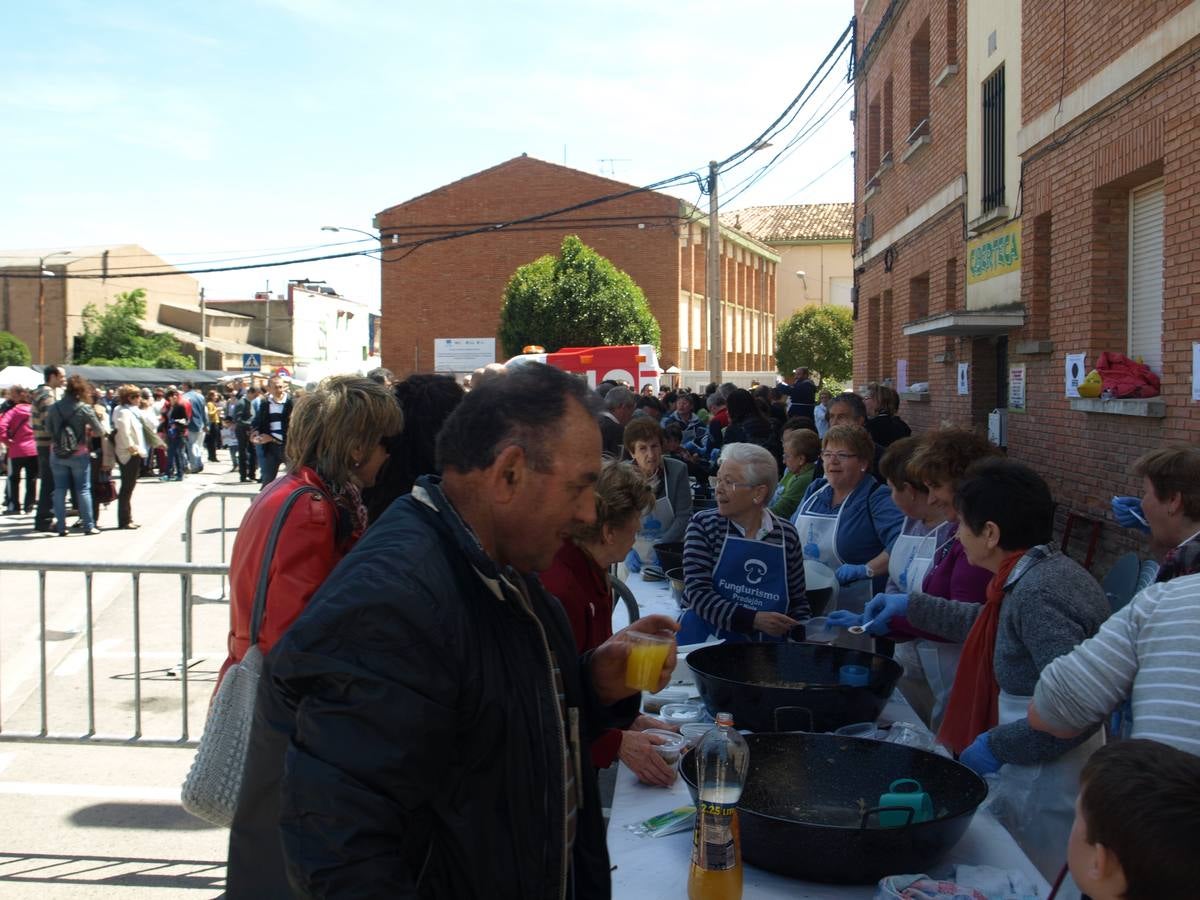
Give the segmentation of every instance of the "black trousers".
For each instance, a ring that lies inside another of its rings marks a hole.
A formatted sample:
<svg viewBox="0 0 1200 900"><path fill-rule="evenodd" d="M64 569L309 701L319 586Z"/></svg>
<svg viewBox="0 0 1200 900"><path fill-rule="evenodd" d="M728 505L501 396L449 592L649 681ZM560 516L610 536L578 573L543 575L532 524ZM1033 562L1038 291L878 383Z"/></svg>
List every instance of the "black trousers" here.
<svg viewBox="0 0 1200 900"><path fill-rule="evenodd" d="M257 455L255 445L250 442L250 426L237 425L235 429L238 443L238 463L241 480L255 480L257 475Z"/></svg>
<svg viewBox="0 0 1200 900"><path fill-rule="evenodd" d="M127 463L119 463L121 480L118 495L118 524L122 529L132 523L131 506L131 497L141 470L142 461L140 457L131 455Z"/></svg>
<svg viewBox="0 0 1200 900"><path fill-rule="evenodd" d="M35 529L43 531L53 530L55 521L52 504L54 488L54 479L50 464L50 448L46 446L37 446L39 489L34 524Z"/></svg>
<svg viewBox="0 0 1200 900"><path fill-rule="evenodd" d="M276 478L278 470L282 462L282 445L277 442L270 442L263 445L262 485L264 489Z"/></svg>
<svg viewBox="0 0 1200 900"><path fill-rule="evenodd" d="M8 470L9 502L14 512L18 511L23 507L20 499L19 484L20 476L24 471L25 481L24 501L23 506L25 512L30 511L33 507L35 500L38 463L36 456L8 458Z"/></svg>

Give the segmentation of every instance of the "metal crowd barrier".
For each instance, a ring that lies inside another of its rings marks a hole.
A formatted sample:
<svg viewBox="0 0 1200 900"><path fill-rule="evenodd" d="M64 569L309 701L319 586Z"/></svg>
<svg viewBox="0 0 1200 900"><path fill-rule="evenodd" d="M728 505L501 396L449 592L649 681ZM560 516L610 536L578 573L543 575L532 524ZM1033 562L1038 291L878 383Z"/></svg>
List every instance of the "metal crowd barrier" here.
<svg viewBox="0 0 1200 900"><path fill-rule="evenodd" d="M195 747L199 740L191 737L188 720L189 692L189 656L191 645L191 609L192 579L197 576L227 575L227 564L76 562L35 560L0 562L0 571L36 572L38 577L39 674L37 690L40 704L40 729L35 732L3 731L4 710L0 708L0 741L23 741L148 746ZM179 577L181 631L180 635L179 676L181 707L179 738L145 738L142 733L142 639L141 578L147 575L174 575ZM87 687L87 731L81 734L51 734L49 728L46 586L47 573L80 573L84 578L86 615L82 637L86 647ZM132 582L133 688L133 733L126 736L99 735L96 731L96 698L93 593L93 581L96 574L128 574Z"/></svg>

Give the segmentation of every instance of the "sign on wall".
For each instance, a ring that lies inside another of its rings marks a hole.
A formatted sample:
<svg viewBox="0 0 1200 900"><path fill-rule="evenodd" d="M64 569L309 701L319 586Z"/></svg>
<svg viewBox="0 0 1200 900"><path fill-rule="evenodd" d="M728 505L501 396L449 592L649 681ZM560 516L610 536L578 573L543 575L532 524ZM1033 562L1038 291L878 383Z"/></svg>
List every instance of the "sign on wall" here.
<svg viewBox="0 0 1200 900"><path fill-rule="evenodd" d="M1009 365L1008 374L1008 410L1013 411L1024 411L1026 407L1026 363Z"/></svg>
<svg viewBox="0 0 1200 900"><path fill-rule="evenodd" d="M451 339L434 339L434 371L440 373L467 373L496 361L495 352L495 338L455 338Z"/></svg>
<svg viewBox="0 0 1200 900"><path fill-rule="evenodd" d="M909 386L908 377L908 361L900 358L897 362L897 379L896 388L897 392L902 393L906 392Z"/></svg>
<svg viewBox="0 0 1200 900"><path fill-rule="evenodd" d="M1001 229L986 234L967 243L967 273L966 277L968 285L1014 272L1019 272L1021 265L1021 222L1018 220Z"/></svg>
<svg viewBox="0 0 1200 900"><path fill-rule="evenodd" d="M1069 398L1079 398L1078 387L1086 376L1086 353L1066 354L1065 371L1065 395Z"/></svg>
<svg viewBox="0 0 1200 900"><path fill-rule="evenodd" d="M970 364L965 362L958 363L957 378L957 391L958 395L969 395L970 391L970 383L969 378Z"/></svg>

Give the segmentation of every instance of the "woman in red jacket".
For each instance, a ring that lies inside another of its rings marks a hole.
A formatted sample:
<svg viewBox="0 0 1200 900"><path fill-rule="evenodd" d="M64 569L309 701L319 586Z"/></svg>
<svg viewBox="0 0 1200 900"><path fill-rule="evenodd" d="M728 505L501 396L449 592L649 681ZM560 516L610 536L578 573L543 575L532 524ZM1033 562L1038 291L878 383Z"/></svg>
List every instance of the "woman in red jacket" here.
<svg viewBox="0 0 1200 900"><path fill-rule="evenodd" d="M631 550L643 516L654 503L654 491L635 467L615 462L605 464L595 485L597 515L595 522L580 529L561 545L550 568L540 575L544 587L559 599L569 619L578 650L581 654L600 645L613 634L611 616L613 604L607 571L608 567L622 561ZM671 786L677 774L652 747L662 740L643 733L644 729L668 727L658 719L641 714L629 730L609 729L591 744L592 763L598 768L608 768L619 757L644 783Z"/></svg>
<svg viewBox="0 0 1200 900"><path fill-rule="evenodd" d="M319 586L366 529L367 519L360 489L372 485L387 456L386 443L401 431L402 413L390 391L381 384L359 376L333 376L296 402L289 426L286 448L288 475L271 483L257 496L241 522L231 555L230 570L231 625L228 640L228 655L220 675L245 655L250 643L250 620L264 556L275 519L288 497L300 489L315 488L318 492L299 498L287 514L269 564L265 612L257 643L265 655L303 610Z"/></svg>

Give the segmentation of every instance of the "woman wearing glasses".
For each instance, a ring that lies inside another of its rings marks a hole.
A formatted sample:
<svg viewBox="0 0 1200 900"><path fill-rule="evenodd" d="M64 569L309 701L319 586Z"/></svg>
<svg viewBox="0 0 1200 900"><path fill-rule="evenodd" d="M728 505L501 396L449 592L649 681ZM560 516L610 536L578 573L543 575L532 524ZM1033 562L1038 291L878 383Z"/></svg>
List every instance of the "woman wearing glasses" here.
<svg viewBox="0 0 1200 900"><path fill-rule="evenodd" d="M704 642L710 634L730 641L780 641L811 616L805 590L803 556L797 531L791 523L774 515L768 508L779 473L772 453L754 444L734 443L724 446L716 488L717 508L698 512L688 524L684 552L684 611L677 639L680 644Z"/></svg>
<svg viewBox="0 0 1200 900"><path fill-rule="evenodd" d="M841 586L837 595L837 608L860 614L876 592L883 591L886 582L890 550L900 532L904 515L894 504L888 490L869 473L874 457L874 444L864 428L857 425L834 425L827 431L821 456L825 475L809 486L793 519L802 541L806 572L809 582L830 584L832 575Z"/></svg>

